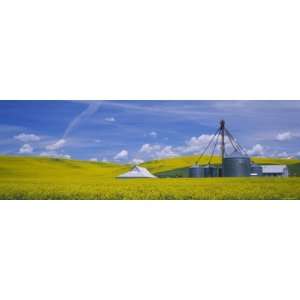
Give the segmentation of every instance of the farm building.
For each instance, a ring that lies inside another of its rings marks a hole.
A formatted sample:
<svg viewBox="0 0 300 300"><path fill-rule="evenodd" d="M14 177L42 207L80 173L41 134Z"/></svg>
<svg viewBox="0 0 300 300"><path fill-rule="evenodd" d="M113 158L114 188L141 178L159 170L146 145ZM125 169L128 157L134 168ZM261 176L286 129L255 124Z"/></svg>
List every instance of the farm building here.
<svg viewBox="0 0 300 300"><path fill-rule="evenodd" d="M262 176L279 176L288 177L289 175L288 169L286 165L261 165L262 169Z"/></svg>
<svg viewBox="0 0 300 300"><path fill-rule="evenodd" d="M225 121L221 119L220 125L215 134L211 138L207 145L195 163L189 170L189 177L247 177L252 175L251 168L251 160L247 152L236 140L225 126ZM221 166L215 166L211 165L212 158L215 152L218 147L220 149L221 159ZM204 154L208 154L209 159L206 166L199 165L199 163L204 155ZM231 150L228 153L228 147ZM226 137L227 142L224 141Z"/></svg>
<svg viewBox="0 0 300 300"><path fill-rule="evenodd" d="M237 177L260 176L281 176L285 177L289 176L287 165L257 165L252 162L248 152L237 141L225 126L225 121L221 119L220 125L216 133L212 137L203 151L194 164L194 165L189 168L189 177L195 178L206 177ZM217 148L220 148L221 160L221 166L211 165L212 158ZM205 153L209 159L206 166L199 164ZM228 154L228 147L232 151ZM225 142L225 138L227 139L227 143Z"/></svg>
<svg viewBox="0 0 300 300"><path fill-rule="evenodd" d="M138 178L155 178L157 177L152 174L145 168L137 166L136 166L130 171L125 173L118 176L117 178L123 179Z"/></svg>

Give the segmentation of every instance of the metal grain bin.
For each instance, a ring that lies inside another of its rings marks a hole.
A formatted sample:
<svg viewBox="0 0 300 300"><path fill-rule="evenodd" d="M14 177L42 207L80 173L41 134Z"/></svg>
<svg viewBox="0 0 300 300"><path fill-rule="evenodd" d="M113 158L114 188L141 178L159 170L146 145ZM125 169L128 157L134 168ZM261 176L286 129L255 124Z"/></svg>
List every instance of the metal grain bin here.
<svg viewBox="0 0 300 300"><path fill-rule="evenodd" d="M251 167L251 176L262 176L262 172L263 174L262 169L263 169L262 166L254 164L252 164Z"/></svg>
<svg viewBox="0 0 300 300"><path fill-rule="evenodd" d="M203 168L198 165L193 165L193 166L189 168L189 177L194 178L204 177L203 176Z"/></svg>
<svg viewBox="0 0 300 300"><path fill-rule="evenodd" d="M218 168L214 166L208 165L203 168L204 172L204 177L218 177Z"/></svg>
<svg viewBox="0 0 300 300"><path fill-rule="evenodd" d="M219 167L218 168L218 177L222 177L222 166L221 166Z"/></svg>
<svg viewBox="0 0 300 300"><path fill-rule="evenodd" d="M224 157L223 168L224 166L224 177L245 177L250 176L251 170L251 165L250 158L247 156L242 154L242 153L235 151L229 156Z"/></svg>

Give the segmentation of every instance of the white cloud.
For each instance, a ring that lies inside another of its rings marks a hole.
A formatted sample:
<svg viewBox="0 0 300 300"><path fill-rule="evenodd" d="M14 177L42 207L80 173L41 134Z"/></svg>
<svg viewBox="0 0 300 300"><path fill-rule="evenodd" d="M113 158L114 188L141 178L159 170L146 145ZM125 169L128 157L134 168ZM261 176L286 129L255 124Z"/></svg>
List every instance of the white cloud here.
<svg viewBox="0 0 300 300"><path fill-rule="evenodd" d="M101 143L101 140L99 139L95 139L94 142L99 143Z"/></svg>
<svg viewBox="0 0 300 300"><path fill-rule="evenodd" d="M19 153L24 154L29 154L33 152L33 147L29 144L25 144L19 149Z"/></svg>
<svg viewBox="0 0 300 300"><path fill-rule="evenodd" d="M171 146L164 146L157 144L153 145L149 144L143 144L138 152L143 153L150 156L154 158L159 158L176 156L178 155L176 152L176 148L175 148Z"/></svg>
<svg viewBox="0 0 300 300"><path fill-rule="evenodd" d="M47 157L50 156L48 157L53 156L50 152L42 152L41 151L40 156L45 157Z"/></svg>
<svg viewBox="0 0 300 300"><path fill-rule="evenodd" d="M14 136L14 139L21 141L26 143L31 142L39 141L40 139L40 137L34 134L29 134L21 133L21 134Z"/></svg>
<svg viewBox="0 0 300 300"><path fill-rule="evenodd" d="M60 149L61 148L65 145L66 141L65 139L61 139L56 142L52 144L46 146L46 149L51 151Z"/></svg>
<svg viewBox="0 0 300 300"><path fill-rule="evenodd" d="M158 144L143 144L139 150L139 153L143 154L143 158L158 158L171 157L188 154L198 155L204 151L213 137L213 135L203 134L197 137L193 137L187 140L184 145L176 147L170 146L165 146ZM262 145L257 144L247 151L249 155L263 156L266 149ZM227 136L225 139L226 152L231 153L234 149ZM208 149L207 148L206 154L211 154L212 151L215 145L216 140L215 138ZM220 152L220 138L214 152L214 155L218 155Z"/></svg>
<svg viewBox="0 0 300 300"><path fill-rule="evenodd" d="M104 121L111 122L115 122L116 121L114 117L108 117L104 119L106 120Z"/></svg>
<svg viewBox="0 0 300 300"><path fill-rule="evenodd" d="M140 148L139 152L144 153L150 153L155 151L159 151L161 148L161 146L159 145L155 145L145 144Z"/></svg>
<svg viewBox="0 0 300 300"><path fill-rule="evenodd" d="M293 136L291 132L288 131L288 132L279 133L276 137L277 140L280 141L286 141L292 139Z"/></svg>
<svg viewBox="0 0 300 300"><path fill-rule="evenodd" d="M133 164L138 165L144 162L144 160L136 158L135 158L130 162Z"/></svg>
<svg viewBox="0 0 300 300"><path fill-rule="evenodd" d="M142 145L139 151L139 152L151 157L151 158L155 158L172 157L177 156L181 154L194 153L192 154L198 153L204 150L213 136L214 135L205 135L205 134L198 137L193 137L186 141L184 145L183 146L175 147L169 145L165 146L157 144L146 144Z"/></svg>
<svg viewBox="0 0 300 300"><path fill-rule="evenodd" d="M185 146L181 147L181 152L183 153L200 152L204 150L213 137L213 135L212 135L203 134L198 137L193 137L186 141Z"/></svg>
<svg viewBox="0 0 300 300"><path fill-rule="evenodd" d="M98 162L98 159L96 158L90 158L89 161L94 162Z"/></svg>
<svg viewBox="0 0 300 300"><path fill-rule="evenodd" d="M71 159L71 155L65 154L61 154L54 151L45 151L47 152L42 152L41 151L40 156L45 157L61 158L62 159Z"/></svg>
<svg viewBox="0 0 300 300"><path fill-rule="evenodd" d="M218 139L218 143L216 144L217 141L215 137L213 140L214 135L204 134L197 137L192 137L186 141L182 146L177 146L175 147L170 145L166 146L158 144L143 144L139 150L139 153L143 154L142 158L147 159L152 158L150 159L160 158L171 157L190 154L191 155L198 155L206 149L206 151L206 154L211 154L214 148L214 155L218 155L220 152L220 136ZM261 145L254 145L253 149L249 149L250 153L254 153L257 155L262 155L262 150ZM226 135L225 140L226 152L231 153L234 149L228 137ZM211 141L210 147L207 149L207 147Z"/></svg>
<svg viewBox="0 0 300 300"><path fill-rule="evenodd" d="M107 158L104 157L101 161L104 162L108 162Z"/></svg>
<svg viewBox="0 0 300 300"><path fill-rule="evenodd" d="M128 152L127 150L123 150L121 151L114 156L114 160L122 160L128 158Z"/></svg>
<svg viewBox="0 0 300 300"><path fill-rule="evenodd" d="M277 156L280 157L284 157L285 158L289 156L289 154L288 153L284 151L285 152L278 153Z"/></svg>
<svg viewBox="0 0 300 300"><path fill-rule="evenodd" d="M157 136L157 132L153 131L149 133L150 136L154 138L158 137Z"/></svg>
<svg viewBox="0 0 300 300"><path fill-rule="evenodd" d="M161 150L156 152L156 156L159 158L170 157L178 156L177 152L176 154L176 149L171 146L165 146L164 148L163 146Z"/></svg>
<svg viewBox="0 0 300 300"><path fill-rule="evenodd" d="M252 148L247 151L248 155L253 156L263 156L265 152L265 151L264 147L260 144L257 144L252 147Z"/></svg>
<svg viewBox="0 0 300 300"><path fill-rule="evenodd" d="M205 150L211 140L212 142L209 147L206 151L206 154L211 153L216 142L216 138L212 140L214 136L214 135L203 134L197 137L193 137L186 141L184 145L179 147L175 148L177 153L182 154L193 154L195 155L201 153ZM229 152L233 150L233 148L228 138L229 137L225 137L225 144L226 148ZM213 153L217 154L220 149L220 136L218 139L218 144L216 145L215 152Z"/></svg>

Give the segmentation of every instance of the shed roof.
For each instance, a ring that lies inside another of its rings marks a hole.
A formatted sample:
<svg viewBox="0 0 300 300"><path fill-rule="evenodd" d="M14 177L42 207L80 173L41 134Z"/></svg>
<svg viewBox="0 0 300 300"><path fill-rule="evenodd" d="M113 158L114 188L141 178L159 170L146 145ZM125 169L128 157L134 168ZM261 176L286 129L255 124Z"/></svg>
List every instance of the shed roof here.
<svg viewBox="0 0 300 300"><path fill-rule="evenodd" d="M157 177L152 174L145 168L139 166L135 166L131 171L125 173L118 176L117 178L155 178Z"/></svg>
<svg viewBox="0 0 300 300"><path fill-rule="evenodd" d="M265 173L284 173L285 169L286 171L287 166L285 165L261 165L262 169L262 172Z"/></svg>

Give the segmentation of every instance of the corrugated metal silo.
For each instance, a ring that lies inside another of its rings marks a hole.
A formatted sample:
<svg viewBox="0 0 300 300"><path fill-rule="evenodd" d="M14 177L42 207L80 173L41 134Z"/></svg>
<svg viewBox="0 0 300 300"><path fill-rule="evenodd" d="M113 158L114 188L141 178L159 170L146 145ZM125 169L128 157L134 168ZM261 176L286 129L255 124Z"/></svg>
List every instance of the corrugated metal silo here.
<svg viewBox="0 0 300 300"><path fill-rule="evenodd" d="M218 177L222 177L222 167L221 165L218 169Z"/></svg>
<svg viewBox="0 0 300 300"><path fill-rule="evenodd" d="M193 166L189 168L189 177L196 178L203 177L203 168L201 166L197 165L193 165Z"/></svg>
<svg viewBox="0 0 300 300"><path fill-rule="evenodd" d="M204 177L218 177L218 168L214 166L208 165L203 168L204 172Z"/></svg>
<svg viewBox="0 0 300 300"><path fill-rule="evenodd" d="M247 156L237 151L235 151L229 156L225 156L224 159L223 163L224 171L224 176L227 177L245 177L250 176L251 170L251 165L250 158Z"/></svg>

